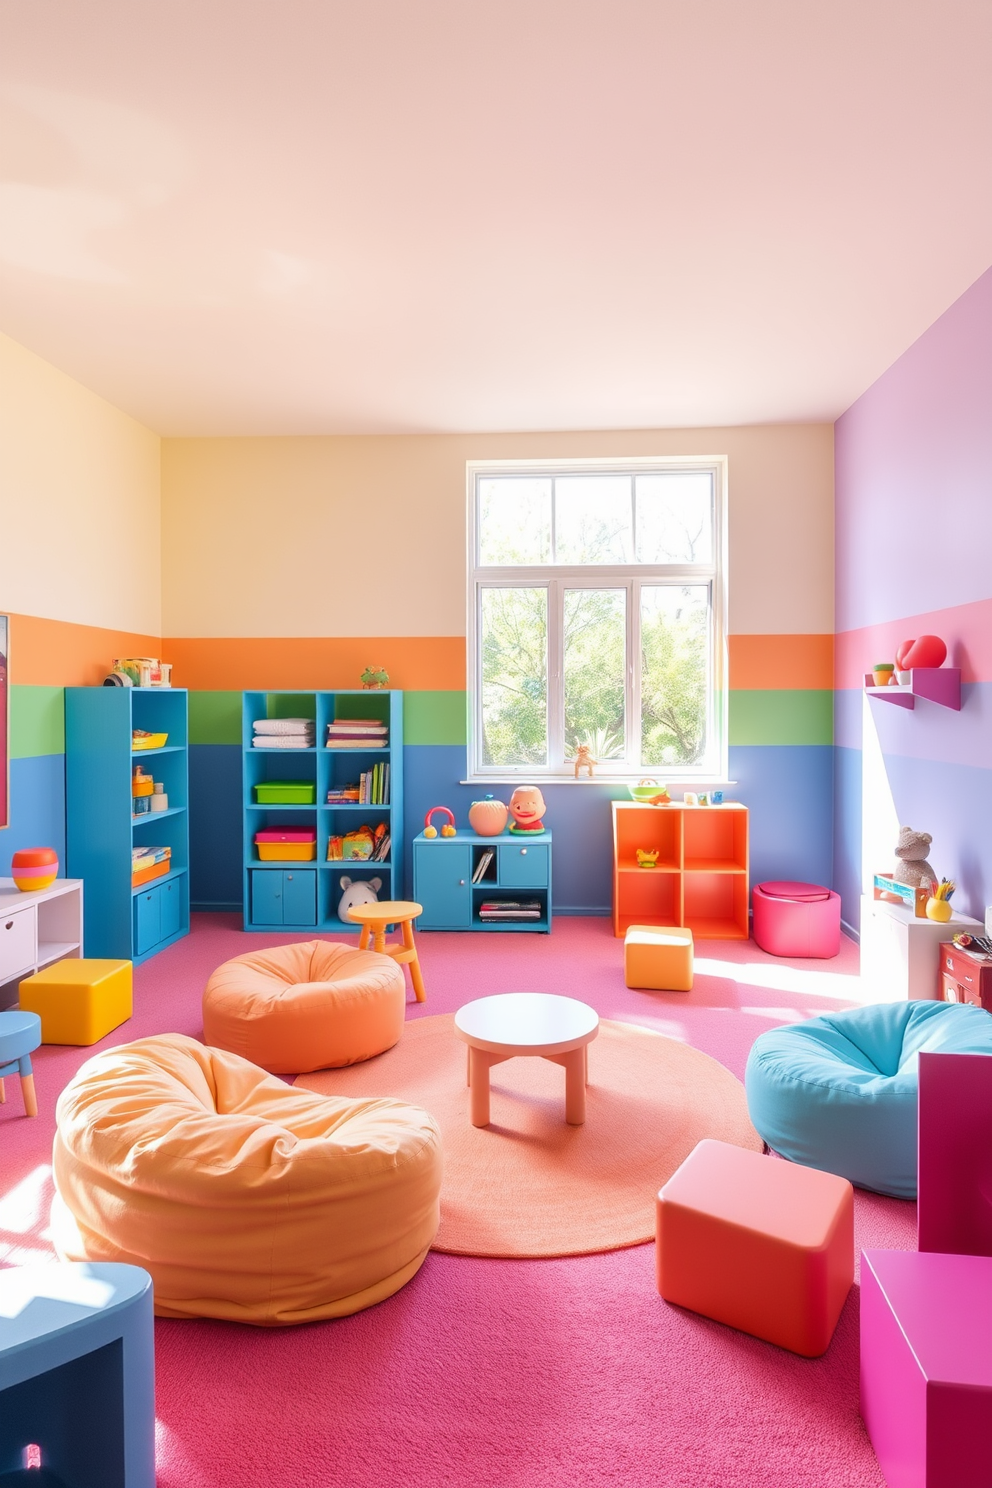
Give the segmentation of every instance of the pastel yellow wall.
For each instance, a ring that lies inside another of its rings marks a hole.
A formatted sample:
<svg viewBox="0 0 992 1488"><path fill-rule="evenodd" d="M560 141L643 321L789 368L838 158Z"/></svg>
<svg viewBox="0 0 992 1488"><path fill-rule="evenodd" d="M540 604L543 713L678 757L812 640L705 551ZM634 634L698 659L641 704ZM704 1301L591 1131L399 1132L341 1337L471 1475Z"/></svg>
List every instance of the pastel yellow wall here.
<svg viewBox="0 0 992 1488"><path fill-rule="evenodd" d="M727 455L730 461L730 632L741 634L826 634L833 630L833 431L829 425L782 425L709 430L544 434L164 440L162 447L163 559L163 634L172 637L462 636L465 631L465 465L467 460L631 455Z"/></svg>
<svg viewBox="0 0 992 1488"><path fill-rule="evenodd" d="M0 610L105 629L153 635L161 634L161 564L160 437L15 342L0 336Z"/></svg>

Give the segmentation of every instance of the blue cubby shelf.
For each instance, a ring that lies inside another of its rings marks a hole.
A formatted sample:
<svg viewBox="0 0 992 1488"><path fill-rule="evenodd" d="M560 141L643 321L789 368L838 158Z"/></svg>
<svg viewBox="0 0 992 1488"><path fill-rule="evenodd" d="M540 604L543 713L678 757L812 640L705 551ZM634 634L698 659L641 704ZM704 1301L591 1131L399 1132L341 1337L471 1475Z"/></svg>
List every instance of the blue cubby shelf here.
<svg viewBox="0 0 992 1488"><path fill-rule="evenodd" d="M413 839L413 897L423 908L417 929L432 930L550 933L552 926L552 831L533 837L506 832L498 836L480 836L470 830L459 829L453 837L426 838L422 831ZM481 918L481 905L488 900L500 901L535 900L539 907L538 919L514 921L486 921ZM491 852L483 878L477 883L473 880L486 852Z"/></svg>
<svg viewBox="0 0 992 1488"><path fill-rule="evenodd" d="M188 748L188 697L186 689L70 687L65 690L67 874L84 880L84 942L88 956L130 959L136 966L189 933ZM131 774L134 766L147 760L155 766L147 772L163 782L170 804L167 811L132 815ZM133 846L170 846L172 871L135 889L130 875ZM168 734L168 743L160 749L131 750L133 729Z"/></svg>
<svg viewBox="0 0 992 1488"><path fill-rule="evenodd" d="M337 917L341 875L357 880L381 879L379 899L403 898L403 695L401 691L351 690L252 691L243 693L243 820L244 928L251 931L293 930L354 935L359 927ZM372 826L384 821L393 843L389 861L327 861L328 838L353 830L365 821ZM289 828L313 827L316 835L316 861L259 861L254 844L255 831L282 826ZM310 717L315 723L316 748L295 750L254 748L253 724L260 719ZM327 804L327 791L356 781L365 768L384 761L390 764L390 801L380 805ZM388 747L326 749L327 725L337 719L374 718L388 725ZM316 800L311 804L259 804L254 797L254 787L266 781L313 781Z"/></svg>

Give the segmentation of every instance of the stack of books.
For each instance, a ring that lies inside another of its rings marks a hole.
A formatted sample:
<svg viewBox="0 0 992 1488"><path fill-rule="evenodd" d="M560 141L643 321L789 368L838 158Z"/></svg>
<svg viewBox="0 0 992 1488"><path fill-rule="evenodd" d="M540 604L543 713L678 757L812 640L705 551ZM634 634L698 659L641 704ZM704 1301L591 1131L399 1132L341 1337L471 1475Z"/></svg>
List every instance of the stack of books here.
<svg viewBox="0 0 992 1488"><path fill-rule="evenodd" d="M382 748L388 746L388 726L379 720L373 719L339 719L327 726L327 734L326 747L344 749L373 748Z"/></svg>
<svg viewBox="0 0 992 1488"><path fill-rule="evenodd" d="M350 784L340 788L331 787L327 794L327 804L360 804L360 792L358 784Z"/></svg>
<svg viewBox="0 0 992 1488"><path fill-rule="evenodd" d="M527 900L521 901L500 899L485 901L481 904L479 914L480 920L484 922L517 922L539 920L542 916L542 906L539 900Z"/></svg>
<svg viewBox="0 0 992 1488"><path fill-rule="evenodd" d="M132 849L132 887L137 888L149 881L169 874L171 866L171 847L144 847Z"/></svg>
<svg viewBox="0 0 992 1488"><path fill-rule="evenodd" d="M256 720L253 724L253 747L270 749L306 749L315 747L315 723L313 719L301 718Z"/></svg>

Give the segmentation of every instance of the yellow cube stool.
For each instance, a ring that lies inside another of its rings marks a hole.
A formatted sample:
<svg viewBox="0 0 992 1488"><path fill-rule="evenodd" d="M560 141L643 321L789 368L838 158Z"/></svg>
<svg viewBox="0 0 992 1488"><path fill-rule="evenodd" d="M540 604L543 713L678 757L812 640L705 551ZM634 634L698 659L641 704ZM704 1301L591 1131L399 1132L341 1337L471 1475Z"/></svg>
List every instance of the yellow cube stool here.
<svg viewBox="0 0 992 1488"><path fill-rule="evenodd" d="M20 983L19 1008L40 1015L43 1044L91 1045L127 1020L132 1015L132 963L128 960L67 958L43 969Z"/></svg>
<svg viewBox="0 0 992 1488"><path fill-rule="evenodd" d="M693 985L693 935L691 929L682 927L631 925L626 932L624 946L625 983L627 987L636 989L690 991Z"/></svg>

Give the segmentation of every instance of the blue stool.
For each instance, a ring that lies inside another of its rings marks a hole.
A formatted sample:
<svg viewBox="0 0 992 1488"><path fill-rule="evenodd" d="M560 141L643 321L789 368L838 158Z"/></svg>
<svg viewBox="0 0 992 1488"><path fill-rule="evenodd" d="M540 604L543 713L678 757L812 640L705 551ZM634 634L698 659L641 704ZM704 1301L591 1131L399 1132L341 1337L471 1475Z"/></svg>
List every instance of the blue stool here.
<svg viewBox="0 0 992 1488"><path fill-rule="evenodd" d="M25 1109L27 1116L37 1116L37 1102L30 1054L41 1045L41 1019L36 1013L17 1010L0 1011L0 1102L5 1102L6 1097L3 1080L8 1075L19 1074Z"/></svg>
<svg viewBox="0 0 992 1488"><path fill-rule="evenodd" d="M155 1488L153 1300L151 1277L141 1268L119 1263L51 1263L0 1271L0 1482L57 1483L79 1488Z"/></svg>
<svg viewBox="0 0 992 1488"><path fill-rule="evenodd" d="M744 1077L752 1125L771 1149L790 1160L848 1178L854 1185L900 1198L915 1199L917 1190L918 1055L922 1052L992 1054L992 1016L979 1007L933 1001L914 1001L870 1005L828 1014L762 1034L754 1041Z"/></svg>

